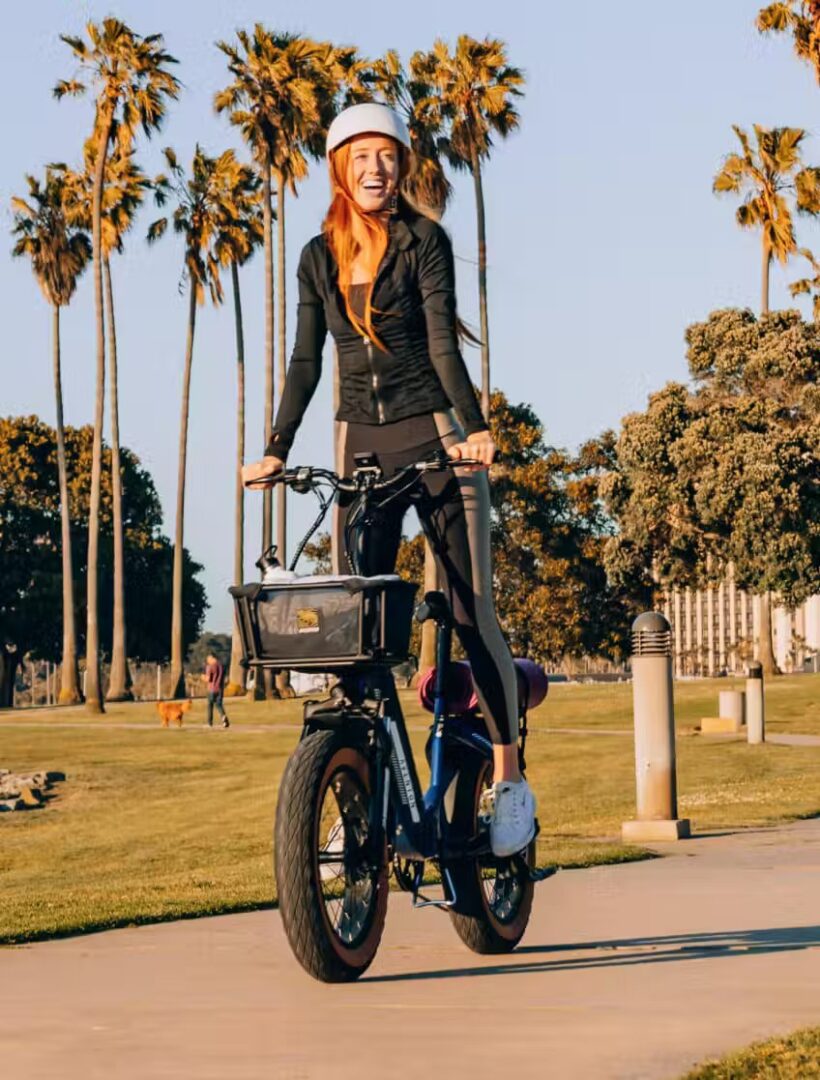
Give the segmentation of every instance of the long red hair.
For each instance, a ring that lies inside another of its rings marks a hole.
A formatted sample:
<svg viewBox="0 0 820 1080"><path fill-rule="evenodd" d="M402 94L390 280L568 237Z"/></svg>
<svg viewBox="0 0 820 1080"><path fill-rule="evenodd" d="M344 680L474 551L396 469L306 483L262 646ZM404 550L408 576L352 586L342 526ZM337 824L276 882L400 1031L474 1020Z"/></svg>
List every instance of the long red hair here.
<svg viewBox="0 0 820 1080"><path fill-rule="evenodd" d="M361 335L369 337L379 347L386 351L374 329L372 299L376 274L387 250L389 239L388 227L380 215L364 213L359 207L352 193L349 183L351 144L347 141L330 154L329 168L332 188L332 200L323 224L323 231L338 267L338 284L350 322ZM359 317L351 306L350 293L353 263L361 260L369 272L363 317ZM400 189L410 170L410 155L404 146L396 142L399 158L398 198L403 199Z"/></svg>
<svg viewBox="0 0 820 1080"><path fill-rule="evenodd" d="M372 316L374 311L372 301L375 278L389 242L388 228L381 215L363 213L354 199L349 183L351 143L347 141L329 154L329 167L332 190L332 200L323 224L323 231L338 267L338 285L343 298L348 318L359 334L369 337L383 351L387 351L374 329ZM402 144L396 143L399 156L398 204L413 212L438 222L440 215L409 194L406 183L415 163L413 155ZM362 319L357 315L350 303L350 291L353 265L360 254L369 272L369 282ZM456 314L456 331L461 340L480 346L481 340ZM359 233L361 240L354 235L354 220L361 226Z"/></svg>

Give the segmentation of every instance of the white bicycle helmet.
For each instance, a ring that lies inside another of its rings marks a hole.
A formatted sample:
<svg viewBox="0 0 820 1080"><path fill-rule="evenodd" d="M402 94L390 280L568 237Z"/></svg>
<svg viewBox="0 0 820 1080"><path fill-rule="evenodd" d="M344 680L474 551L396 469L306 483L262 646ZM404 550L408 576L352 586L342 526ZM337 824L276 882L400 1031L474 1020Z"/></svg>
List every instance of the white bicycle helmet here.
<svg viewBox="0 0 820 1080"><path fill-rule="evenodd" d="M382 104L374 103L364 103L348 107L338 114L329 127L326 146L327 155L354 136L373 133L390 136L409 150L411 146L409 131L403 119L392 109Z"/></svg>

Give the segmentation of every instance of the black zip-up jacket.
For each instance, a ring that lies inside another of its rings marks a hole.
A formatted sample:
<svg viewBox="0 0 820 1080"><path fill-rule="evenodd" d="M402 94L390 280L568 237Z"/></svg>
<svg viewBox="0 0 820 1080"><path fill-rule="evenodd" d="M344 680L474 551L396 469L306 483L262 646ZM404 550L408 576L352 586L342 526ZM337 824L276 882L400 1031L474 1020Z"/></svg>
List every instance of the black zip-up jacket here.
<svg viewBox="0 0 820 1080"><path fill-rule="evenodd" d="M454 269L451 244L444 230L436 223L403 207L390 221L388 249L377 274L372 303L374 327L387 352L360 335L350 323L337 285L338 269L323 234L313 238L302 251L298 270L299 298L295 344L280 405L266 453L285 459L320 378L323 346L329 329L338 347L340 374L340 403L336 416L338 420L377 425L455 407L467 435L487 427L459 348L456 327Z"/></svg>

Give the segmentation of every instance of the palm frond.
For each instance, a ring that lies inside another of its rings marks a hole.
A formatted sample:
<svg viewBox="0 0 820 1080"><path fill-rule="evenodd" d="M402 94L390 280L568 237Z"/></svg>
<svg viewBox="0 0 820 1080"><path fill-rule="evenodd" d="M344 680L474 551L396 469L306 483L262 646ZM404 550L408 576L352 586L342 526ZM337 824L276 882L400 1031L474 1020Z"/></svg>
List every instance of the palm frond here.
<svg viewBox="0 0 820 1080"><path fill-rule="evenodd" d="M55 85L52 92L53 96L58 100L65 96L80 96L86 91L86 86L78 80L73 79L71 80L59 80Z"/></svg>
<svg viewBox="0 0 820 1080"><path fill-rule="evenodd" d="M160 239L165 234L168 223L168 218L164 217L153 221L147 230L147 239L149 243L153 243Z"/></svg>

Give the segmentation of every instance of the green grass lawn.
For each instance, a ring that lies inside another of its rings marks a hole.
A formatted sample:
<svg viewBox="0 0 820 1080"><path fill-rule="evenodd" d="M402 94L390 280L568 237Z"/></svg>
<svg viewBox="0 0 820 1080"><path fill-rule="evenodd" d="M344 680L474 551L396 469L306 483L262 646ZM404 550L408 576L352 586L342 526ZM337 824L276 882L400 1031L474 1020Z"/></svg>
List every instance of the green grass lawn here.
<svg viewBox="0 0 820 1080"><path fill-rule="evenodd" d="M699 1067L685 1076L682 1080L815 1080L820 1077L820 1027L800 1031L786 1038L778 1038L755 1044L744 1050Z"/></svg>
<svg viewBox="0 0 820 1080"><path fill-rule="evenodd" d="M630 683L599 684L557 683L551 685L548 698L537 714L540 722L557 727L593 727L632 730L632 689ZM820 675L800 675L773 678L765 683L766 724L771 732L795 732L820 735ZM674 690L676 722L679 729L693 727L703 716L718 716L719 691L745 688L745 678L722 678L675 681Z"/></svg>
<svg viewBox="0 0 820 1080"><path fill-rule="evenodd" d="M271 830L280 775L297 737L301 703L228 702L234 727L228 732L203 730L204 704L197 701L181 731L161 729L152 703L113 706L102 719L88 718L80 709L37 710L0 714L0 765L18 771L42 768L64 771L67 777L46 809L0 816L0 873L5 893L0 915L0 942L23 941L96 928L251 908L275 902L271 865ZM634 772L632 738L602 734L552 735L549 728L628 728L629 686L558 686L532 719L533 734L528 749L529 774L539 799L539 860L571 867L643 857L644 851L623 846L618 839L620 824L634 815ZM763 824L820 813L818 747L748 746L741 741L681 735L678 744L680 810L699 829ZM820 678L803 677L769 690L770 728L811 730ZM683 685L678 715L702 715L726 679L709 683ZM405 697L414 746L420 752L427 720L409 692Z"/></svg>

